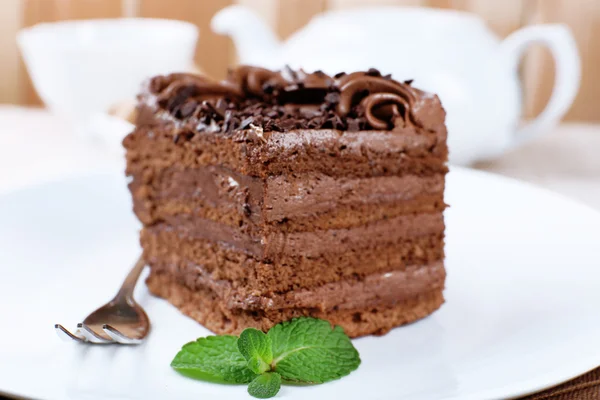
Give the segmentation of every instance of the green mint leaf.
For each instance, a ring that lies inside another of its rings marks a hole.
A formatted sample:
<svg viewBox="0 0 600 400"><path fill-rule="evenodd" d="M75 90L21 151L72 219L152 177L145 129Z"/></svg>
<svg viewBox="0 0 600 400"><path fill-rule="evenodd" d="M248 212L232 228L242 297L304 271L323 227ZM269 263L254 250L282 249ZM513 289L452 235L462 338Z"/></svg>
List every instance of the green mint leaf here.
<svg viewBox="0 0 600 400"><path fill-rule="evenodd" d="M281 384L281 376L277 373L264 373L256 377L248 386L248 393L254 397L264 399L273 397L279 392Z"/></svg>
<svg viewBox="0 0 600 400"><path fill-rule="evenodd" d="M258 375L270 370L273 357L271 345L271 339L262 331L252 328L247 328L241 333L237 343L240 352L248 362L247 367Z"/></svg>
<svg viewBox="0 0 600 400"><path fill-rule="evenodd" d="M184 375L195 379L223 383L247 383L252 381L257 376L252 371L248 369L246 360L238 350L237 342L238 338L234 336L226 335L222 336L209 336L204 338L200 338L183 346L171 363L172 368Z"/></svg>
<svg viewBox="0 0 600 400"><path fill-rule="evenodd" d="M328 321L311 318L298 318L277 325L271 328L267 335L271 339L273 355L273 370L279 373L284 380L308 383L323 383L343 377L358 368L360 361L359 354L341 327L337 326L333 329Z"/></svg>

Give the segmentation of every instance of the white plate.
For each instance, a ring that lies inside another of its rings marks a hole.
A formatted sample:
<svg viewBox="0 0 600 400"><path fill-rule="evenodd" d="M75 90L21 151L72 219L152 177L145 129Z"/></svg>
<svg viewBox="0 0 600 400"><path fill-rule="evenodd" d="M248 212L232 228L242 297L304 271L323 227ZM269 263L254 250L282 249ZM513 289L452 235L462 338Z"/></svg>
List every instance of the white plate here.
<svg viewBox="0 0 600 400"><path fill-rule="evenodd" d="M447 202L452 206L447 212L447 303L431 317L380 337L368 337L354 341L363 361L358 371L338 381L314 387L282 387L278 399L332 398L357 399L487 399L514 396L548 387L599 366L600 308L600 214L557 195L500 177L455 168L448 177ZM183 343L209 333L165 302L150 296L142 283L136 295L154 323L148 342L138 347L93 347L61 342L52 330L55 321L73 327L81 318L112 295L138 253L137 223L130 211L130 201L124 178L113 174L99 174L31 188L0 198L0 391L40 399L218 399L246 398L245 387L203 383L179 376L168 365Z"/></svg>

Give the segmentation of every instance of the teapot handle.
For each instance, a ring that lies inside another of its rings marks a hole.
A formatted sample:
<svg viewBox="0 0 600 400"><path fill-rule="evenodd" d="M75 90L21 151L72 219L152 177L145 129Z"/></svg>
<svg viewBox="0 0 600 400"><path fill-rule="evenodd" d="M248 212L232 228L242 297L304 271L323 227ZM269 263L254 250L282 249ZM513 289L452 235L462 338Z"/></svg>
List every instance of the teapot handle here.
<svg viewBox="0 0 600 400"><path fill-rule="evenodd" d="M509 60L509 66L516 71L523 52L533 44L541 44L546 46L551 52L554 59L556 73L553 90L549 101L545 108L536 118L517 129L512 140L512 145L517 145L550 131L552 127L556 125L569 109L577 93L580 84L581 74L580 59L575 40L569 28L563 24L545 24L522 28L508 36L502 43L502 50Z"/></svg>

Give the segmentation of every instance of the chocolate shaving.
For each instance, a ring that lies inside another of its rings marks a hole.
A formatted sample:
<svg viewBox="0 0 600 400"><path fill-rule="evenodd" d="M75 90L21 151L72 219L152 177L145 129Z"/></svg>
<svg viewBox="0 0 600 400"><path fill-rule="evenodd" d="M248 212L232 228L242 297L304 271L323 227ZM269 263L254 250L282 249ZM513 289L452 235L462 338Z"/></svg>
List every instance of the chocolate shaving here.
<svg viewBox="0 0 600 400"><path fill-rule="evenodd" d="M192 100L183 104L179 109L179 118L184 119L192 115L198 106L198 104L196 101Z"/></svg>
<svg viewBox="0 0 600 400"><path fill-rule="evenodd" d="M253 117L248 117L243 120L242 121L239 126L239 129L244 130L242 129L246 129L249 125L253 123L254 119Z"/></svg>
<svg viewBox="0 0 600 400"><path fill-rule="evenodd" d="M329 92L325 97L325 101L326 103L335 105L335 104L339 103L340 98L340 94L337 92Z"/></svg>
<svg viewBox="0 0 600 400"><path fill-rule="evenodd" d="M150 94L156 96L157 105L177 119L194 127L193 131L230 134L240 130L251 130L261 137L263 132L284 132L296 129L332 129L354 131L374 129L385 129L419 123L412 112L416 91L410 86L412 79L399 83L373 67L366 71L348 74L341 72L331 77L319 70L309 74L301 70L295 71L288 67L279 73L262 68L242 66L229 71L227 80L215 82L203 77L186 74L174 74L153 78L147 85ZM194 136L181 134L172 137L175 143Z"/></svg>
<svg viewBox="0 0 600 400"><path fill-rule="evenodd" d="M227 107L227 103L223 98L219 98L216 103L214 108L216 113L223 117Z"/></svg>
<svg viewBox="0 0 600 400"><path fill-rule="evenodd" d="M276 86L275 84L270 82L267 82L263 84L262 89L264 93L268 95L273 94L273 93L275 90Z"/></svg>
<svg viewBox="0 0 600 400"><path fill-rule="evenodd" d="M360 130L360 124L358 120L354 119L348 119L347 124L347 130L351 132L355 132Z"/></svg>
<svg viewBox="0 0 600 400"><path fill-rule="evenodd" d="M367 72L365 73L367 76L380 77L381 75L380 71L374 68L369 68Z"/></svg>
<svg viewBox="0 0 600 400"><path fill-rule="evenodd" d="M223 129L225 132L229 132L233 130L231 126L231 122L233 114L233 111L231 110L227 110L225 113L223 124Z"/></svg>

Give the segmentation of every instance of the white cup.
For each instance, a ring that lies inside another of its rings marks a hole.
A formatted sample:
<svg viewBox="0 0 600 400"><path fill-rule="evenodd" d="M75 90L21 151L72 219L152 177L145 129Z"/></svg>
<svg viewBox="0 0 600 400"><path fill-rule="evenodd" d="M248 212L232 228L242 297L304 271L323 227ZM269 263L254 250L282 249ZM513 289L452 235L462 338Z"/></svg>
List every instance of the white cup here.
<svg viewBox="0 0 600 400"><path fill-rule="evenodd" d="M17 36L17 41L35 88L43 101L50 110L71 120L77 129L84 129L90 118L95 114L107 111L112 105L122 100L134 98L144 80L155 75L189 70L194 56L198 33L197 26L183 21L135 18L127 19L116 19L68 21L41 24L21 30Z"/></svg>

